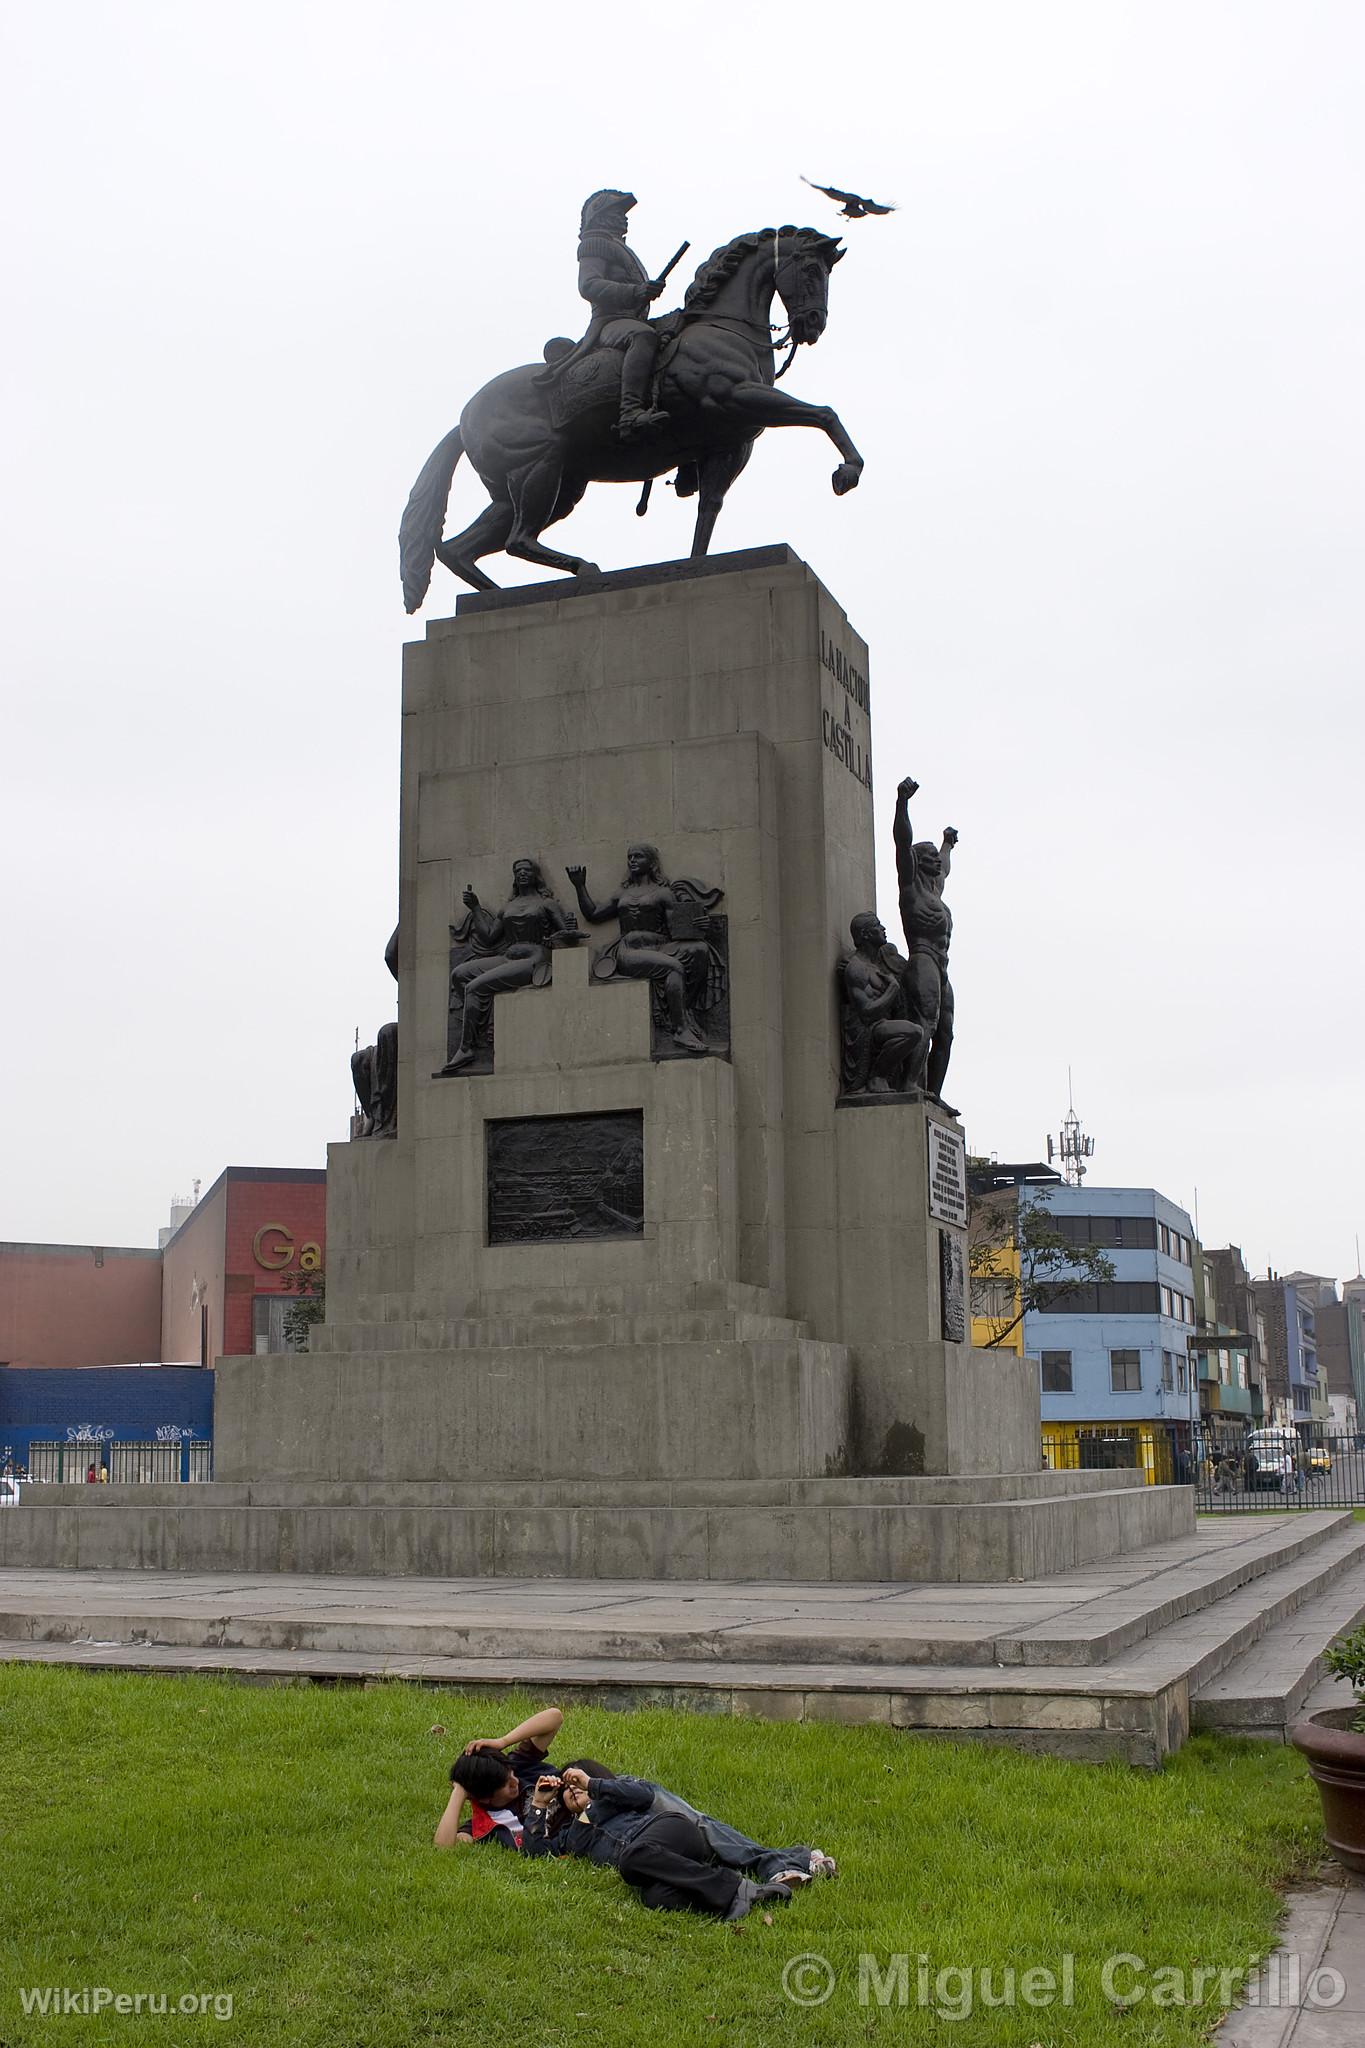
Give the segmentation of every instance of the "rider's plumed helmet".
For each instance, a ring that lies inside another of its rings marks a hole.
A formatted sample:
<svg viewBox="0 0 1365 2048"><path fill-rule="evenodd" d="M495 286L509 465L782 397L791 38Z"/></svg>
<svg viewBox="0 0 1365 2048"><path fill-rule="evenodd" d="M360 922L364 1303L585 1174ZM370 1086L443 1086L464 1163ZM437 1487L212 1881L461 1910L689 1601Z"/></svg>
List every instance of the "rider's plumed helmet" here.
<svg viewBox="0 0 1365 2048"><path fill-rule="evenodd" d="M636 197L632 193L611 189L605 189L594 193L583 204L579 233L589 233L605 215L616 213L626 213L636 205Z"/></svg>

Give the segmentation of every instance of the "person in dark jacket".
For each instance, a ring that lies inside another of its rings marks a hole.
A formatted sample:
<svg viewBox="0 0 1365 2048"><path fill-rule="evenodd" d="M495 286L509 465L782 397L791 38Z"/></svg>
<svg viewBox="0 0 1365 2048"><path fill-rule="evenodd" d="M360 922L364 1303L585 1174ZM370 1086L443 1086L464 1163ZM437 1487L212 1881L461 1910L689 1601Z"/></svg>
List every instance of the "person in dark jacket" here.
<svg viewBox="0 0 1365 2048"><path fill-rule="evenodd" d="M557 1777L548 1773L538 1781L527 1810L521 1847L530 1856L576 1855L617 1870L649 1908L699 1911L726 1920L740 1920L758 1904L789 1903L794 1889L821 1874L834 1875L833 1860L812 1849L767 1850L649 1781L613 1776L586 1758Z"/></svg>

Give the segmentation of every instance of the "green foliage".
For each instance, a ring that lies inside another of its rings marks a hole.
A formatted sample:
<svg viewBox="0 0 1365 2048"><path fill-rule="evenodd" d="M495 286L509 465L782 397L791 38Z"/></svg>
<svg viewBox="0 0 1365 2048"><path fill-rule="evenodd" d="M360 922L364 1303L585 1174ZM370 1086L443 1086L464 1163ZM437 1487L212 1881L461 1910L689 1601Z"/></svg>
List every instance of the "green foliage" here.
<svg viewBox="0 0 1365 2048"><path fill-rule="evenodd" d="M986 1348L998 1348L1010 1338L1029 1311L1044 1312L1070 1297L1083 1285L1113 1280L1116 1269L1108 1254L1097 1246L1072 1244L1058 1229L1057 1220L1046 1201L1021 1190L996 1190L972 1200L969 1222L968 1270L973 1314L986 1319L990 1332ZM1013 1278L1010 1254L1017 1251L1019 1263L1018 1284L1009 1309L1001 1313L993 1307L1001 1280L1007 1283Z"/></svg>
<svg viewBox="0 0 1365 2048"><path fill-rule="evenodd" d="M1272 1945L1283 1883L1315 1861L1321 1839L1314 1791L1292 1749L1197 1738L1159 1775L930 1742L886 1728L772 1724L652 1709L626 1713L571 1705L559 1747L655 1778L762 1838L812 1841L839 1858L840 1877L737 1933L705 1918L645 1911L615 1874L572 1863L526 1861L496 1849L432 1850L452 1755L472 1736L495 1734L544 1700L414 1688L248 1687L215 1677L165 1678L0 1665L0 2041L17 2048L52 2042L166 2048L219 2035L212 2019L24 2017L18 1987L55 1984L231 1994L236 2011L220 2035L235 2048L395 2048L451 2042L486 2048L691 2048L709 2040L730 2048L851 2048L869 2041L990 2043L990 2048L1130 2048L1138 2040L1195 2048L1218 2015L1215 2006L1121 2009L1103 1994L1102 1958L1129 1951L1155 1967L1242 1966ZM916 1967L1053 1967L1075 1955L1075 2005L983 2011L959 2028L916 2003ZM886 2009L858 2001L859 1956L909 1954L909 2005ZM782 1992L783 1965L806 1952L829 1958L838 1982L827 2004L800 2010Z"/></svg>
<svg viewBox="0 0 1365 2048"><path fill-rule="evenodd" d="M1350 1683L1361 1706L1365 1709L1365 1625L1338 1639L1326 1652L1324 1662L1328 1671L1336 1678Z"/></svg>
<svg viewBox="0 0 1365 2048"><path fill-rule="evenodd" d="M302 1351L308 1350L308 1332L325 1318L325 1272L319 1269L311 1272L296 1270L282 1275L282 1289L286 1292L294 1292L296 1296L284 1313L283 1325L285 1338L291 1349Z"/></svg>

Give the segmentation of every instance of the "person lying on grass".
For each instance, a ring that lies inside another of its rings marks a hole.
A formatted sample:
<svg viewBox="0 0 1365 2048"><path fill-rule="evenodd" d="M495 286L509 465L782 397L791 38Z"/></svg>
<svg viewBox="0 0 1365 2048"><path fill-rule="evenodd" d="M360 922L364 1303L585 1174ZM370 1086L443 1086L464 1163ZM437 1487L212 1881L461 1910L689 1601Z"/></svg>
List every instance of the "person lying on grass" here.
<svg viewBox="0 0 1365 2048"><path fill-rule="evenodd" d="M652 1782L618 1776L586 1757L558 1774L544 1774L537 1780L525 1818L521 1848L532 1857L576 1855L617 1870L648 1908L699 1911L727 1921L742 1920L755 1906L790 1902L794 1890L818 1876L835 1876L834 1860L811 1848L767 1849Z"/></svg>
<svg viewBox="0 0 1365 2048"><path fill-rule="evenodd" d="M543 1770L552 1741L562 1725L563 1713L552 1705L537 1712L499 1738L475 1738L450 1768L451 1794L433 1838L435 1847L443 1849L490 1840L514 1850L521 1846L525 1800ZM470 1807L470 1823L462 1825L465 1803Z"/></svg>

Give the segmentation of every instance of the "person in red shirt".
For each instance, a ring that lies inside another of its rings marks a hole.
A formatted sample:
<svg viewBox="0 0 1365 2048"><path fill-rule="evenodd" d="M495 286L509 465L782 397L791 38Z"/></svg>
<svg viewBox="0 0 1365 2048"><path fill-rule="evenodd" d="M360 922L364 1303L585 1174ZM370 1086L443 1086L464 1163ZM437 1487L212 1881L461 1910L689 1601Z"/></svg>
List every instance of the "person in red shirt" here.
<svg viewBox="0 0 1365 2048"><path fill-rule="evenodd" d="M552 1705L537 1712L499 1738L473 1739L450 1768L451 1794L432 1841L437 1848L462 1847L491 1840L512 1849L520 1849L525 1802L544 1769L550 1746L563 1724L563 1712ZM463 1816L466 1804L470 1810L467 1822Z"/></svg>

